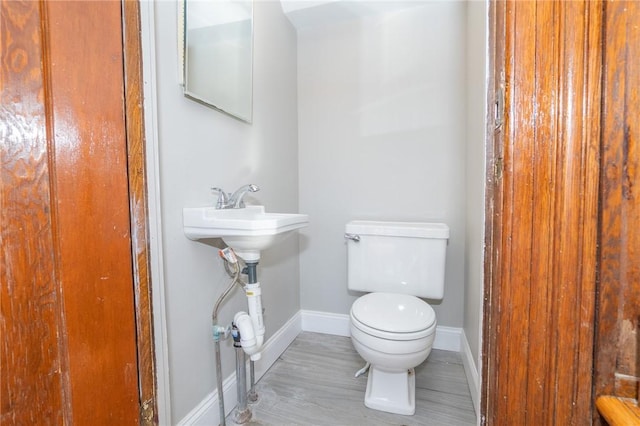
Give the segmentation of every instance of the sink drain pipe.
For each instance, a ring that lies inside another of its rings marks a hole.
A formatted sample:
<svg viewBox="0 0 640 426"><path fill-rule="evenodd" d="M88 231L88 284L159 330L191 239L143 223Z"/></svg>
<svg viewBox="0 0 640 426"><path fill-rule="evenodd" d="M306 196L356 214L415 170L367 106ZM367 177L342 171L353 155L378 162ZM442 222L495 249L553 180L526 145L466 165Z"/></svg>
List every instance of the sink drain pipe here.
<svg viewBox="0 0 640 426"><path fill-rule="evenodd" d="M263 322L263 310L261 300L261 290L257 278L257 266L258 262L253 263L248 263L247 266L248 284L254 285L258 284L253 288L254 296L257 296L257 303L253 303L253 309L255 313L255 317L260 319L254 323L254 325L258 331L260 342L260 346L262 346L265 330ZM258 395L255 389L255 359L250 359L250 389L248 395L249 402L256 402L258 399ZM248 301L249 307L249 314L253 319L252 310L252 305L250 301Z"/></svg>
<svg viewBox="0 0 640 426"><path fill-rule="evenodd" d="M251 418L252 414L247 404L247 398L254 402L258 399L255 389L255 376L254 362L261 358L261 351L264 340L265 329L263 319L263 312L261 300L261 289L260 284L257 280L257 273L256 269L258 262L246 262L246 267L241 271L248 276L248 283L244 283L239 279L240 271L237 258L231 249L224 249L219 252L220 256L226 261L225 268L232 275L228 268L229 264L233 265L233 280L216 302L212 315L216 362L217 387L220 415L220 426L226 426L225 412L224 407L220 349L220 338L226 338L231 333L234 340L234 347L236 351L236 375L238 403L234 415L234 422L241 424L248 422ZM217 324L217 315L220 305L233 288L236 283L243 286L247 299L249 313L239 311L234 317L232 327L224 327ZM246 389L246 354L250 356L251 384L250 393Z"/></svg>
<svg viewBox="0 0 640 426"><path fill-rule="evenodd" d="M261 300L261 289L260 284L257 280L257 262L247 262L243 271L248 277L248 282L244 287L248 305L248 314L245 312L238 312L234 317L234 323L240 333L240 344L243 350L250 358L250 391L246 393L246 381L241 383L242 389L238 388L238 392L243 394L242 399L238 399L244 404L247 398L250 402L255 402L258 398L255 388L255 370L254 363L261 358L261 351L264 340L265 328L263 320L263 310ZM242 411L245 409L245 405L239 404L237 416L241 416ZM246 364L242 364L244 370ZM243 371L245 376L247 371Z"/></svg>
<svg viewBox="0 0 640 426"><path fill-rule="evenodd" d="M248 394L248 398L249 402L255 402L259 399L255 388L255 361L250 359L250 389ZM248 263L246 268L246 272L248 276L248 283L253 284L257 283L257 262L252 263ZM262 321L262 312L261 301L260 304L260 318ZM262 336L264 336L264 325L263 328L263 332ZM250 313L251 316L251 310Z"/></svg>
<svg viewBox="0 0 640 426"><path fill-rule="evenodd" d="M240 268L233 252L229 249L219 250L219 254L225 261L225 268L231 263L234 268L232 281L215 303L212 314L213 333L214 341L216 366L216 380L219 408L220 426L226 426L226 422L224 404L224 397L222 377L220 340L228 337L231 331L231 327L225 327L218 324L218 311L222 302L228 295L236 284L243 286L240 280Z"/></svg>

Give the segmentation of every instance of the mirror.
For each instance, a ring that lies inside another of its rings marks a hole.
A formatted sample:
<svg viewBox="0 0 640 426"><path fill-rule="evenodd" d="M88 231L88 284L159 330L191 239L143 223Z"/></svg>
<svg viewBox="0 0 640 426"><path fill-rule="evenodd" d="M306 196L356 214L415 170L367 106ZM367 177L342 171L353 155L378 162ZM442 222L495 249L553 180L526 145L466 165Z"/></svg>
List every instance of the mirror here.
<svg viewBox="0 0 640 426"><path fill-rule="evenodd" d="M253 46L253 0L184 0L180 32L183 37L181 48L183 84L185 96L231 115L249 123L252 119L252 68Z"/></svg>

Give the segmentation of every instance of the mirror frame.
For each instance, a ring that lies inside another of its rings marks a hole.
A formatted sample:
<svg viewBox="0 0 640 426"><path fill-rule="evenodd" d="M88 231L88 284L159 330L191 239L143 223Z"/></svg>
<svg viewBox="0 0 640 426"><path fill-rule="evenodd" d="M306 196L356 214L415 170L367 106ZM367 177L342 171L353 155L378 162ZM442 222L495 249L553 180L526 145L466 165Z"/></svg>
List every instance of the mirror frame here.
<svg viewBox="0 0 640 426"><path fill-rule="evenodd" d="M188 36L187 9L189 0L183 0L178 3L179 10L178 13L178 45L179 67L180 84L183 89L183 93L185 97L233 117L247 123L251 124L253 117L253 64L254 60L253 56L254 46L254 4L253 0L244 0L251 6L250 15L250 62L248 71L249 75L248 103L249 105L247 114L242 113L242 111L235 110L229 106L210 98L203 94L189 89L188 84L187 70L188 64ZM233 3L238 2L233 0L214 0L219 3Z"/></svg>

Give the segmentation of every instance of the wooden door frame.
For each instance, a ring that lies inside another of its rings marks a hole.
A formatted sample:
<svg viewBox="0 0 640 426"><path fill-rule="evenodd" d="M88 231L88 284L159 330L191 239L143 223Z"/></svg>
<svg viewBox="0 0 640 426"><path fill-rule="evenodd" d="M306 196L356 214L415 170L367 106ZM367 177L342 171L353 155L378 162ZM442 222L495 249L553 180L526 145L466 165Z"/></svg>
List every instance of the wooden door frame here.
<svg viewBox="0 0 640 426"><path fill-rule="evenodd" d="M494 284L500 280L499 272L500 252L495 250L501 241L502 219L500 207L502 203L502 195L501 180L498 175L501 171L502 151L504 140L503 126L504 115L499 121L496 116L498 109L504 109L504 68L505 44L505 2L489 0L488 12L488 50L487 67L488 71L487 100L486 158L485 213L484 283L482 338L482 354L480 404L481 424L486 424L484 419L493 408L489 393L495 387L496 373L496 364L488 359L495 352L496 337L493 331L495 316L492 302L499 297L499 287ZM498 91L503 91L499 94L500 98L496 95Z"/></svg>
<svg viewBox="0 0 640 426"><path fill-rule="evenodd" d="M22 375L22 369L17 374L18 382L3 382L3 390L21 394L16 406L25 401L32 411L22 411L28 416L34 414L52 421L70 422L71 413L70 381L66 356L57 346L43 344L42 327L35 333L30 326L41 320L47 330L43 334L53 341L66 342L66 330L60 327L64 315L60 288L52 285L60 259L55 259L54 234L58 231L51 218L58 213L49 188L44 182L52 183L50 176L55 154L46 153L54 130L39 116L52 111L52 101L46 97L52 83L50 56L50 30L58 24L62 28L70 22L59 22L45 1L12 4L13 9L3 4L3 19L17 23L18 37L8 37L3 45L3 59L12 58L5 63L11 77L24 79L18 83L12 79L6 99L9 103L18 100L21 114L38 114L34 120L19 118L19 130L13 134L14 138L27 138L29 142L19 153L27 159L25 169L34 166L38 171L38 185L35 192L36 202L24 207L28 215L39 217L34 227L30 221L25 229L32 231L26 251L44 256L45 260L37 259L24 268L25 262L19 263L20 273L18 283L28 282L20 294L18 310L29 311L31 316L19 332L30 337L29 343L34 350L29 358L37 362L22 362L18 368L24 368L30 376ZM119 34L109 41L112 55L110 64L115 64L116 73L123 72L114 81L123 76L127 93L119 97L115 92L115 104L122 109L122 97L126 98L124 112L118 108L118 125L112 133L125 135L126 145L118 145L117 154L126 159L126 167L117 168L122 183L121 201L130 203L125 225L127 240L124 244L133 259L117 259L119 266L124 265L125 286L131 302L135 302L135 342L131 341L131 357L127 359L127 368L138 370L137 383L130 381L131 401L138 400L131 416L143 424L156 424L156 381L154 371L154 356L151 301L151 284L149 272L149 240L146 198L145 154L142 117L142 89L139 3L135 0L121 0L121 9L110 7L109 21L98 30ZM34 285L42 289L37 294L42 301L42 309L21 308L30 304L28 292ZM37 385L38 398L24 392L23 385L30 390L25 382L34 377L42 379ZM38 349L50 355L52 362L40 361ZM15 192L20 200L31 194L28 189L22 192ZM112 105L98 97L93 99L94 104ZM15 245L24 244L24 234L19 239L10 241ZM93 416L96 412L95 407L82 406ZM72 71L82 71L82 65L71 66ZM118 329L103 321L104 329ZM111 359L112 351L105 351L105 359ZM48 291L49 299L42 299L43 291ZM48 397L57 388L61 394ZM138 401L142 411L137 414ZM31 177L27 174L25 180L30 182ZM16 399L9 401L9 409ZM97 31L90 28L86 34ZM93 13L104 9L88 10ZM61 59L62 67L68 63ZM127 62L123 69L123 58ZM23 100L22 91L27 92ZM80 287L79 294L85 289Z"/></svg>
<svg viewBox="0 0 640 426"><path fill-rule="evenodd" d="M487 141L487 174L481 412L481 424L507 424L515 419L524 424L580 424L591 416L591 372L593 361L593 324L595 320L595 286L596 278L601 77L602 61L602 2L585 0L573 2L523 2L491 1L489 17L489 110L504 115L503 126L494 133L495 118L489 118ZM504 108L494 106L500 84L504 84Z"/></svg>
<svg viewBox="0 0 640 426"><path fill-rule="evenodd" d="M640 14L640 5L635 1L616 2L608 1L605 6L604 44L603 73L601 186L599 276L597 327L594 370L594 398L604 395L638 401L640 396L640 298L640 235L637 231L637 225L640 220L640 154L639 143L640 135L637 119L640 114L640 69L636 58L640 50L640 34L637 24ZM605 424L596 413L594 424Z"/></svg>
<svg viewBox="0 0 640 426"><path fill-rule="evenodd" d="M147 177L143 101L141 26L140 4L138 0L122 0L123 14L124 75L126 92L125 103L130 202L132 254L135 292L139 387L141 410L141 424L145 425L158 424L158 404L153 322L150 241L150 230L148 200L148 181Z"/></svg>

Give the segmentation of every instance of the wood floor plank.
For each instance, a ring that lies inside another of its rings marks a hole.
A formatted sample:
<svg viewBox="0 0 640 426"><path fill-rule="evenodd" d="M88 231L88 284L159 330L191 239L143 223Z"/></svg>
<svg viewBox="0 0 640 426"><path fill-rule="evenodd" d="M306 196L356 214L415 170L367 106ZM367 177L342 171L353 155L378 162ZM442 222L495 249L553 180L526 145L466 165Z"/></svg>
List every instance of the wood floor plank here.
<svg viewBox="0 0 640 426"><path fill-rule="evenodd" d="M455 352L433 350L427 361L416 369L416 414L412 416L396 415L369 409L363 405L367 376L354 377L355 372L364 366L364 362L353 348L350 338L306 332L302 332L256 385L259 401L250 405L253 412L253 419L248 425L277 426L281 425L346 426L370 425L374 426L403 425L463 426L476 424L476 419L460 354ZM232 419L228 419L228 423L233 425Z"/></svg>

